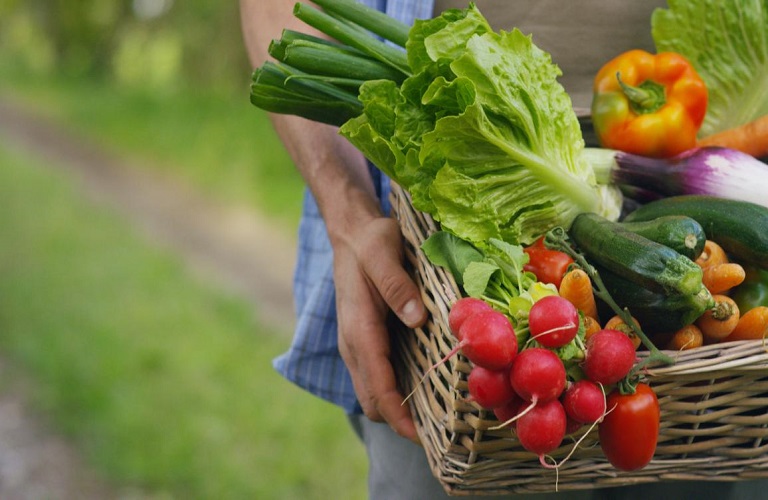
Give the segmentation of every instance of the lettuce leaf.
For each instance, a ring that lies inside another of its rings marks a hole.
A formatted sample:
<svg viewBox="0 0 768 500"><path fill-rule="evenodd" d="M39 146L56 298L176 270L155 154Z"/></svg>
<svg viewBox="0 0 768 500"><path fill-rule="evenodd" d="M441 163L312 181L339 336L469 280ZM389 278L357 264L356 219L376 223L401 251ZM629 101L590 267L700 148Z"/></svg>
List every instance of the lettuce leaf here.
<svg viewBox="0 0 768 500"><path fill-rule="evenodd" d="M699 133L702 137L747 123L768 113L768 2L764 0L669 0L667 9L656 9L651 16L652 33L657 51L672 51L682 54L691 62L705 82L709 91L708 111Z"/></svg>
<svg viewBox="0 0 768 500"><path fill-rule="evenodd" d="M561 73L548 54L534 45L530 37L517 30L494 32L473 3L466 10L451 9L436 18L415 22L406 47L413 74L398 87L391 82L373 81L363 84L360 96L365 113L345 123L340 131L377 166L411 194L414 207L431 214L448 231L483 248L494 238L515 244L529 243L555 225L568 227L575 216L583 212L595 212L615 220L619 214L622 202L618 191L597 184L591 166L582 155L585 143L569 97L557 79Z"/></svg>

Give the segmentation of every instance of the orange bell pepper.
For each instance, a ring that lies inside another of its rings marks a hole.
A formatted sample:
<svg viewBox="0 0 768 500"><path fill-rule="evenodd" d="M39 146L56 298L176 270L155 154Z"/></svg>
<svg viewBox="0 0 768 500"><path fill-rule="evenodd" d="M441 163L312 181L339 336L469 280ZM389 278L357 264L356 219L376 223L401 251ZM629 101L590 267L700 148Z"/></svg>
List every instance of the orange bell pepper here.
<svg viewBox="0 0 768 500"><path fill-rule="evenodd" d="M594 81L594 92L591 111L595 131L602 146L644 156L664 158L674 156L696 146L696 136L706 113L708 93L704 82L689 62L679 54L667 52L654 55L642 50L630 50L609 61L598 72Z"/></svg>

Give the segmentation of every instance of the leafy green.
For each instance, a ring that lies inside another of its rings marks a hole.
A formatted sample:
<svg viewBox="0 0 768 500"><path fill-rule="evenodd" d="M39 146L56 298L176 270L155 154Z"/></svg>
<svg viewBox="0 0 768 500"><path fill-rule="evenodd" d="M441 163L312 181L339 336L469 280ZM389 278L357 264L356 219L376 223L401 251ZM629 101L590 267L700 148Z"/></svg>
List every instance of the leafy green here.
<svg viewBox="0 0 768 500"><path fill-rule="evenodd" d="M747 123L768 113L768 3L764 0L669 0L667 9L655 9L651 19L653 38L658 51L674 51L686 57L704 80L709 90L709 100L707 113L700 131L701 137Z"/></svg>
<svg viewBox="0 0 768 500"><path fill-rule="evenodd" d="M519 343L525 342L528 337L528 313L533 303L543 296L557 293L555 286L538 283L533 274L524 270L524 266L528 261L528 256L520 245L514 245L495 239L490 240L488 247L482 250L454 235L445 231L438 231L426 239L422 245L422 249L432 264L446 268L462 288L465 295L482 299L498 310L506 314L513 322Z"/></svg>
<svg viewBox="0 0 768 500"><path fill-rule="evenodd" d="M481 262L485 259L482 252L470 244L449 233L442 231L435 232L423 242L421 247L427 257L434 264L446 268L451 274L459 286L464 286L464 272L472 263Z"/></svg>
<svg viewBox="0 0 768 500"><path fill-rule="evenodd" d="M567 226L581 212L596 212L615 220L619 214L621 201L617 191L597 184L591 167L582 156L584 141L569 97L557 79L561 73L549 56L518 30L494 32L473 4L463 10L448 10L436 18L415 22L406 45L409 65L414 73L399 86L390 81L369 81L362 85L360 97L365 112L343 125L341 132L370 160L411 194L414 207L432 215L445 229L484 249L493 238L514 244L530 242L555 225Z"/></svg>

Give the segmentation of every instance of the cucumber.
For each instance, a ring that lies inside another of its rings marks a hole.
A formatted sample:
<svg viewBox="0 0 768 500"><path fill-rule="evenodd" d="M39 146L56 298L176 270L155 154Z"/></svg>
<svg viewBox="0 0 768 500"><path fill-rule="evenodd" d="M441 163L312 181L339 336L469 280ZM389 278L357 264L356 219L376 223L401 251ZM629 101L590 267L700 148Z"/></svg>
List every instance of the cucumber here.
<svg viewBox="0 0 768 500"><path fill-rule="evenodd" d="M650 202L629 213L624 221L629 222L646 221L669 215L682 215L690 217L697 221L703 228L707 238L716 242L739 263L750 264L763 268L768 268L768 208L754 203L701 195L680 195Z"/></svg>
<svg viewBox="0 0 768 500"><path fill-rule="evenodd" d="M625 229L668 247L693 260L697 259L703 251L706 240L706 234L701 225L695 219L681 215L669 215L646 221L626 222L620 223Z"/></svg>
<svg viewBox="0 0 768 500"><path fill-rule="evenodd" d="M672 333L685 326L692 323L712 305L711 296L705 287L699 294L691 295L672 294L668 295L651 291L619 276L603 268L595 266L604 285L616 304L623 308L627 308L629 312L638 322L641 328L647 333ZM601 301L599 305L601 309L601 315L612 315L613 311L607 310L607 305Z"/></svg>
<svg viewBox="0 0 768 500"><path fill-rule="evenodd" d="M612 221L593 213L582 213L575 218L569 230L569 234L578 248L592 264L596 264L639 286L664 295L698 295L704 287L702 283L702 269L690 259L670 248L627 230L621 223Z"/></svg>

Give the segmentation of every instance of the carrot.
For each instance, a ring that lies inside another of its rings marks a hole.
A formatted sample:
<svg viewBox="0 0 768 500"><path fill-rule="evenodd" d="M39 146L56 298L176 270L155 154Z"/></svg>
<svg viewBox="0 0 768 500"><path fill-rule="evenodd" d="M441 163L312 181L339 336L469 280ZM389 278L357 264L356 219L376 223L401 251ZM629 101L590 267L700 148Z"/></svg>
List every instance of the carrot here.
<svg viewBox="0 0 768 500"><path fill-rule="evenodd" d="M722 247L712 240L706 240L704 248L702 252L695 262L702 268L712 265L720 264L729 262L728 256Z"/></svg>
<svg viewBox="0 0 768 500"><path fill-rule="evenodd" d="M724 339L724 341L746 340L764 339L768 333L768 307L764 306L758 306L749 310L742 316L734 329L729 336Z"/></svg>
<svg viewBox="0 0 768 500"><path fill-rule="evenodd" d="M704 338L701 330L695 324L689 324L676 331L672 335L667 341L665 347L666 349L675 350L686 350L702 346Z"/></svg>
<svg viewBox="0 0 768 500"><path fill-rule="evenodd" d="M588 275L583 269L577 268L572 268L563 277L560 285L559 292L560 296L566 299L586 315L598 321L597 307L591 280Z"/></svg>
<svg viewBox="0 0 768 500"><path fill-rule="evenodd" d="M585 326L585 341L589 339L594 334L602 329L598 321L594 318L590 316L584 315L583 319Z"/></svg>
<svg viewBox="0 0 768 500"><path fill-rule="evenodd" d="M736 303L730 297L720 294L715 294L713 297L715 304L712 308L707 310L697 319L695 323L702 332L705 341L710 342L718 342L729 336L735 328L739 321L740 316L740 312Z"/></svg>
<svg viewBox="0 0 768 500"><path fill-rule="evenodd" d="M631 326L626 323L619 315L615 315L607 321L604 327L606 329L618 330L619 331L626 334L631 340L636 349L638 349L642 341L638 334L637 336ZM639 325L639 323L633 316L633 320Z"/></svg>
<svg viewBox="0 0 768 500"><path fill-rule="evenodd" d="M751 155L757 158L768 156L768 115L764 115L748 123L710 135L698 141L697 146L720 146L738 150Z"/></svg>
<svg viewBox="0 0 768 500"><path fill-rule="evenodd" d="M721 294L742 283L746 276L745 270L740 264L730 262L718 264L710 265L703 268L702 284L713 294Z"/></svg>

